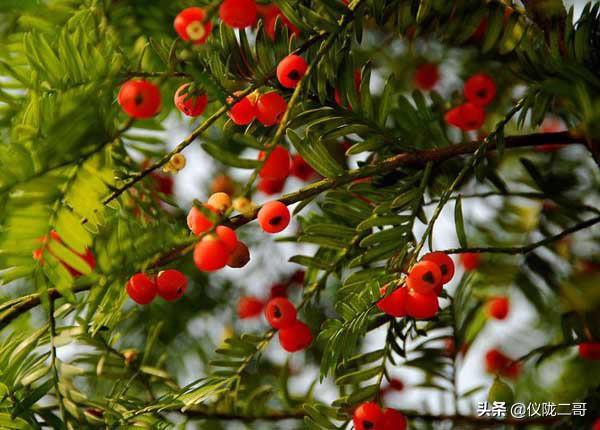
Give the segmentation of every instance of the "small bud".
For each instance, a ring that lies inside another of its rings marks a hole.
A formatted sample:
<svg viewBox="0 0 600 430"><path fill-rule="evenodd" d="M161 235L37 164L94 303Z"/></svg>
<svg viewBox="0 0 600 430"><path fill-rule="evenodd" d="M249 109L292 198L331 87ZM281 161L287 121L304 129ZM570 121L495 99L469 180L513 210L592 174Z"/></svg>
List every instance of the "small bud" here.
<svg viewBox="0 0 600 430"><path fill-rule="evenodd" d="M245 197L239 197L233 200L233 208L240 213L246 217L252 217L254 213L255 209L254 203Z"/></svg>

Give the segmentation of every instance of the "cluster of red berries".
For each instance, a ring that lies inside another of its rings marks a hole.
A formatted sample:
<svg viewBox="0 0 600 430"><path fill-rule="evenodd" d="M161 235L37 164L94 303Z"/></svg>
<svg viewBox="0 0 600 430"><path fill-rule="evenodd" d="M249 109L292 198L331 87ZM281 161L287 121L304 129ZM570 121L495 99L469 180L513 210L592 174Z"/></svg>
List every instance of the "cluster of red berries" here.
<svg viewBox="0 0 600 430"><path fill-rule="evenodd" d="M273 91L262 94L254 92L242 98L235 103L233 98L228 98L228 103L232 105L228 113L229 118L237 125L247 125L256 119L265 127L269 127L278 124L281 120L287 108L287 102L278 92ZM241 92L237 92L233 94L238 97Z"/></svg>
<svg viewBox="0 0 600 430"><path fill-rule="evenodd" d="M486 304L486 311L488 316L495 319L500 320L504 320L508 315L510 308L510 303L508 297L496 297L488 300Z"/></svg>
<svg viewBox="0 0 600 430"><path fill-rule="evenodd" d="M376 305L380 310L393 317L401 317L408 316L418 319L426 319L434 317L439 310L438 296L442 293L443 285L451 280L455 271L454 263L450 257L442 252L433 252L424 256L421 261L413 266L406 279L406 284L380 300ZM384 287L381 294L385 294L386 287Z"/></svg>
<svg viewBox="0 0 600 430"><path fill-rule="evenodd" d="M408 424L405 416L397 410L389 408L383 409L377 404L373 402L365 402L356 408L353 415L353 421L355 430L406 430Z"/></svg>
<svg viewBox="0 0 600 430"><path fill-rule="evenodd" d="M145 305L151 303L157 295L169 302L179 299L184 294L187 289L188 284L187 277L177 270L169 269L160 272L155 276L149 276L143 273L137 273L130 278L126 285L126 291L130 298L140 305Z"/></svg>
<svg viewBox="0 0 600 430"><path fill-rule="evenodd" d="M485 120L485 107L492 102L496 94L496 86L491 77L486 74L481 73L471 76L465 83L463 89L464 95L466 102L446 112L444 118L447 123L464 131L471 131L479 129L483 124Z"/></svg>
<svg viewBox="0 0 600 430"><path fill-rule="evenodd" d="M511 359L499 350L494 348L488 351L485 356L486 371L491 374L504 376L510 379L516 379L519 375L522 368L520 363Z"/></svg>
<svg viewBox="0 0 600 430"><path fill-rule="evenodd" d="M586 342L578 345L578 351L581 358L592 361L596 361L600 360L600 342Z"/></svg>
<svg viewBox="0 0 600 430"><path fill-rule="evenodd" d="M416 69L413 77L414 85L417 89L424 91L429 91L433 89L439 80L440 76L437 64L433 63L422 63Z"/></svg>
<svg viewBox="0 0 600 430"><path fill-rule="evenodd" d="M78 277L82 275L82 273L65 262L61 260L58 256L53 253L52 246L65 247L65 245L59 234L53 229L48 236L44 236L37 239L43 246L33 251L33 259L37 261L41 264L44 264L44 260L43 256L44 252L48 252L59 260L63 267L67 269L71 276ZM94 270L96 263L94 255L91 250L86 248L84 252L82 253L77 252L71 248L67 248L82 259L84 264L89 266L90 270Z"/></svg>
<svg viewBox="0 0 600 430"><path fill-rule="evenodd" d="M196 266L200 271L209 272L219 270L226 266L237 268L244 266L250 259L248 247L243 243L239 241L234 230L226 226L219 225L214 228L216 220L232 207L231 199L228 194L221 192L211 195L207 202L203 204L201 208L193 206L187 215L187 225L195 236L205 235L195 246L193 257ZM205 234L214 229L214 233Z"/></svg>
<svg viewBox="0 0 600 430"><path fill-rule="evenodd" d="M281 191L285 185L287 178L291 175L296 177L306 182L317 175L313 168L298 154L291 156L287 149L281 146L277 146L271 152L264 162L259 174L259 181L257 188L262 192L268 195L272 195ZM265 156L265 151L259 152L259 160L263 160Z"/></svg>
<svg viewBox="0 0 600 430"><path fill-rule="evenodd" d="M267 321L271 327L279 331L279 342L283 349L291 353L306 349L312 342L312 335L309 327L304 323L297 319L297 311L294 305L287 298L281 297L277 297L270 300L265 307L264 313Z"/></svg>
<svg viewBox="0 0 600 430"><path fill-rule="evenodd" d="M240 298L237 309L239 318L242 319L248 319L257 317L262 313L266 302L254 296L245 296ZM284 282L280 282L273 284L270 288L270 292L268 301L275 298L287 298L289 287L293 285L302 285L304 281L304 271L298 270Z"/></svg>

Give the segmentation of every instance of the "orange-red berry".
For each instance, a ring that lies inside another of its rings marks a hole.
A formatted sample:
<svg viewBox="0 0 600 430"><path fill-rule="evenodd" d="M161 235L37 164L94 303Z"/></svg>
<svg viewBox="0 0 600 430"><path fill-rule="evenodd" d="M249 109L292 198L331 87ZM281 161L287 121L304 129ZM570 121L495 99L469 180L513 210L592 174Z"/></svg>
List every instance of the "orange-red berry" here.
<svg viewBox="0 0 600 430"><path fill-rule="evenodd" d="M312 342L313 337L308 326L304 323L297 320L290 326L279 330L279 338L280 344L284 350L291 353L306 349Z"/></svg>
<svg viewBox="0 0 600 430"><path fill-rule="evenodd" d="M257 19L257 6L255 0L225 0L220 4L219 13L220 18L227 26L234 28L243 28L254 25Z"/></svg>
<svg viewBox="0 0 600 430"><path fill-rule="evenodd" d="M248 296L240 298L237 308L239 319L246 319L258 317L261 313L264 306L264 302L257 298L253 296Z"/></svg>
<svg viewBox="0 0 600 430"><path fill-rule="evenodd" d="M118 103L126 114L133 118L138 118L142 119L154 117L159 112L161 105L161 97L159 88L154 84L145 80L133 79L124 83L121 87L118 96Z"/></svg>
<svg viewBox="0 0 600 430"><path fill-rule="evenodd" d="M277 77L282 86L288 88L295 88L306 72L308 65L306 61L299 55L291 54L279 62L277 69Z"/></svg>
<svg viewBox="0 0 600 430"><path fill-rule="evenodd" d="M479 266L481 261L481 255L478 253L460 253L460 259L461 263L466 271L472 271L476 270Z"/></svg>
<svg viewBox="0 0 600 430"><path fill-rule="evenodd" d="M515 362L499 350L494 348L488 351L485 356L485 365L487 373L495 374L499 374L508 378L514 379L517 378L521 370L521 365L517 362Z"/></svg>
<svg viewBox="0 0 600 430"><path fill-rule="evenodd" d="M142 273L137 273L130 278L126 285L126 291L130 298L139 304L144 305L150 303L154 299L157 294L157 287L154 281L146 275Z"/></svg>
<svg viewBox="0 0 600 430"><path fill-rule="evenodd" d="M507 316L509 312L509 302L508 298L504 297L498 297L489 300L487 304L487 314L491 317L500 320L504 320Z"/></svg>
<svg viewBox="0 0 600 430"><path fill-rule="evenodd" d="M256 118L265 126L271 126L279 123L287 109L287 102L281 95L275 92L270 92L260 96L256 104Z"/></svg>
<svg viewBox="0 0 600 430"><path fill-rule="evenodd" d="M237 236L234 230L229 227L220 225L216 227L215 232L218 237L226 246L230 254L236 250L238 242Z"/></svg>
<svg viewBox="0 0 600 430"><path fill-rule="evenodd" d="M281 146L276 146L270 153L264 162L259 172L259 177L270 180L282 180L288 177L290 172L290 156L288 150ZM266 152L262 151L259 154L259 160L263 160Z"/></svg>
<svg viewBox="0 0 600 430"><path fill-rule="evenodd" d="M189 212L187 218L187 225L194 235L198 236L207 231L211 229L214 224L214 220L211 217L195 206L193 206ZM203 204L203 206L207 211L215 214L215 219L218 214L217 210L211 206L207 204Z"/></svg>
<svg viewBox="0 0 600 430"><path fill-rule="evenodd" d="M218 212L223 213L229 209L232 205L231 197L227 194L223 192L218 192L211 195L207 202L207 205L217 210Z"/></svg>
<svg viewBox="0 0 600 430"><path fill-rule="evenodd" d="M470 102L480 106L487 106L494 98L496 94L496 86L491 77L482 73L471 76L464 84L464 90L465 98Z"/></svg>
<svg viewBox="0 0 600 430"><path fill-rule="evenodd" d="M424 91L428 91L432 89L438 82L440 77L437 64L431 63L423 63L417 67L413 78L415 87L419 89Z"/></svg>
<svg viewBox="0 0 600 430"><path fill-rule="evenodd" d="M266 233L276 233L280 232L286 228L290 221L290 214L286 205L278 201L272 201L267 203L259 210L257 218L260 226Z"/></svg>
<svg viewBox="0 0 600 430"><path fill-rule="evenodd" d="M433 318L439 310L439 301L436 294L421 294L411 289L407 289L406 300L407 311L408 315L416 319L426 319Z"/></svg>
<svg viewBox="0 0 600 430"><path fill-rule="evenodd" d="M386 409L384 412L383 426L382 429L385 430L406 430L407 426L407 421L404 415L398 411L394 409Z"/></svg>
<svg viewBox="0 0 600 430"><path fill-rule="evenodd" d="M206 272L216 271L224 267L227 263L230 252L226 244L221 240L214 237L208 236L196 244L193 255L194 263L199 270Z"/></svg>
<svg viewBox="0 0 600 430"><path fill-rule="evenodd" d="M230 254L227 260L227 266L234 268L239 268L243 267L248 263L250 259L250 255L248 247L242 242L238 240L235 248Z"/></svg>
<svg viewBox="0 0 600 430"><path fill-rule="evenodd" d="M464 131L472 131L481 128L485 120L485 112L482 107L473 103L467 102L446 112L445 117L445 121L449 124L458 128Z"/></svg>
<svg viewBox="0 0 600 430"><path fill-rule="evenodd" d="M208 98L206 94L192 94L187 91L190 84L184 84L176 91L174 98L174 103L178 110L185 114L187 116L193 117L200 116L204 112L208 102Z"/></svg>
<svg viewBox="0 0 600 430"><path fill-rule="evenodd" d="M600 342L586 342L578 345L578 350L580 357L581 357L587 360L595 361L600 360Z"/></svg>
<svg viewBox="0 0 600 430"><path fill-rule="evenodd" d="M207 18L206 13L202 8L196 7L190 7L181 11L176 17L174 21L174 27L179 36L185 41L190 41L194 44L203 44L209 36L212 30L212 24Z"/></svg>
<svg viewBox="0 0 600 430"><path fill-rule="evenodd" d="M390 316L395 317L403 317L407 315L407 290L404 286L392 292L389 296L383 298L378 301L376 306L383 312ZM381 288L381 294L385 294L386 287Z"/></svg>
<svg viewBox="0 0 600 430"><path fill-rule="evenodd" d="M159 272L156 278L156 282L157 292L159 296L168 301L173 301L179 299L184 294L187 289L188 283L186 276L178 270L170 269Z"/></svg>
<svg viewBox="0 0 600 430"><path fill-rule="evenodd" d="M292 158L291 169L291 175L292 175L306 182L316 176L315 170L305 161L303 157L296 153Z"/></svg>
<svg viewBox="0 0 600 430"><path fill-rule="evenodd" d="M412 290L418 293L425 294L429 294L436 293L438 288L442 285L442 275L440 267L439 265L431 261L423 260L413 266L408 275L406 282L408 289Z"/></svg>
<svg viewBox="0 0 600 430"><path fill-rule="evenodd" d="M257 189L263 193L267 195L273 195L281 192L285 185L287 178L271 180L271 179L260 178L260 179L257 185Z"/></svg>
<svg viewBox="0 0 600 430"><path fill-rule="evenodd" d="M236 125L246 125L250 123L255 119L257 114L256 99L256 95L249 95L244 97L239 101L231 106L227 114ZM233 99L228 97L228 103L232 103ZM233 95L239 96L240 92L237 92Z"/></svg>
<svg viewBox="0 0 600 430"><path fill-rule="evenodd" d="M374 430L383 429L384 422L385 420L384 413L380 407L375 402L365 402L356 408L353 414L353 421L355 430Z"/></svg>
<svg viewBox="0 0 600 430"><path fill-rule="evenodd" d="M289 327L295 323L297 319L297 312L295 307L287 298L281 297L270 299L265 308L265 316L268 323L274 328L279 330Z"/></svg>
<svg viewBox="0 0 600 430"><path fill-rule="evenodd" d="M455 272L455 268L453 260L448 255L443 252L432 252L427 254L422 257L422 260L426 261L430 261L438 265L440 269L442 276L442 284L449 282L453 277ZM441 291L441 288L438 292L438 295Z"/></svg>

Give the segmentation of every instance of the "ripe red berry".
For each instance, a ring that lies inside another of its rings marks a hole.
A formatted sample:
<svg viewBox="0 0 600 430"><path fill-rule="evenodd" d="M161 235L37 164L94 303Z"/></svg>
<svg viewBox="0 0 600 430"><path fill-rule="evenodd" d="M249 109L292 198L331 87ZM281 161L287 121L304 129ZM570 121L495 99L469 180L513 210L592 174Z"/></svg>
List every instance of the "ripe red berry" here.
<svg viewBox="0 0 600 430"><path fill-rule="evenodd" d="M214 221L208 216L203 213L200 209L195 206L193 206L189 212L187 218L187 225L194 235L198 236L212 228ZM219 212L211 206L207 204L203 204L203 207L209 211L215 214L215 219Z"/></svg>
<svg viewBox="0 0 600 430"><path fill-rule="evenodd" d="M583 359L595 361L600 360L600 342L585 342L587 343L582 343L578 345L578 349L580 357L585 358Z"/></svg>
<svg viewBox="0 0 600 430"><path fill-rule="evenodd" d="M126 285L126 290L129 297L137 303L143 305L150 303L155 297L157 293L157 288L153 280L152 280L146 275L142 273L137 273L131 277Z"/></svg>
<svg viewBox="0 0 600 430"><path fill-rule="evenodd" d="M260 315L262 311L264 306L264 302L253 296L249 296L240 298L237 309L239 318L244 319L254 318Z"/></svg>
<svg viewBox="0 0 600 430"><path fill-rule="evenodd" d="M256 116L259 122L260 122L265 126L271 126L279 123L287 109L287 102L281 95L275 92L271 92L261 95L258 99L256 106Z"/></svg>
<svg viewBox="0 0 600 430"><path fill-rule="evenodd" d="M304 181L307 181L316 176L315 170L303 159L301 155L297 154L292 157L291 170L291 174L296 177Z"/></svg>
<svg viewBox="0 0 600 430"><path fill-rule="evenodd" d="M509 312L509 302L508 298L504 297L498 297L492 299L488 301L487 306L487 314L491 317L500 320L504 320L507 316Z"/></svg>
<svg viewBox="0 0 600 430"><path fill-rule="evenodd" d="M485 356L485 365L487 373L495 374L499 374L508 378L514 379L517 378L521 371L521 367L520 363L514 361L497 349L494 348L488 351Z"/></svg>
<svg viewBox="0 0 600 430"><path fill-rule="evenodd" d="M234 230L226 226L221 225L216 227L215 232L219 239L225 244L227 248L229 253L233 252L237 249L238 240L237 236Z"/></svg>
<svg viewBox="0 0 600 430"><path fill-rule="evenodd" d="M274 298L269 301L265 308L265 316L269 324L274 328L279 330L289 327L295 323L297 319L297 312L295 307L287 298L281 297Z"/></svg>
<svg viewBox="0 0 600 430"><path fill-rule="evenodd" d="M430 261L438 265L440 269L442 276L442 284L449 282L453 277L455 272L455 268L453 260L448 255L443 252L432 252L427 254L422 257L422 260L426 261ZM441 292L441 289L438 291Z"/></svg>
<svg viewBox="0 0 600 430"><path fill-rule="evenodd" d="M288 88L295 88L306 72L308 65L306 61L299 55L291 54L279 62L277 69L277 77L282 86Z"/></svg>
<svg viewBox="0 0 600 430"><path fill-rule="evenodd" d="M404 286L392 292L389 296L383 298L378 301L376 306L383 312L390 316L398 318L399 317L403 317L407 315L407 290ZM381 294L385 294L386 287L381 288Z"/></svg>
<svg viewBox="0 0 600 430"><path fill-rule="evenodd" d="M256 102L257 98L255 94L252 94L244 97L230 108L228 112L228 115L236 125L246 125L252 122L256 118L257 112ZM233 98L229 97L227 100L229 104L233 103ZM237 92L233 95L239 96L240 92Z"/></svg>
<svg viewBox="0 0 600 430"><path fill-rule="evenodd" d="M288 20L277 6L273 5L266 6L261 6L258 11L263 15L264 23L264 30L267 35L271 40L275 40L275 31L276 23L279 22L279 27L284 26L288 28L288 31L297 36L301 35L300 34L300 30Z"/></svg>
<svg viewBox="0 0 600 430"><path fill-rule="evenodd" d="M118 96L118 103L126 114L133 118L139 118L141 119L150 118L156 115L160 109L161 105L161 97L159 88L152 83L144 80L133 79L124 83L121 87Z"/></svg>
<svg viewBox="0 0 600 430"><path fill-rule="evenodd" d="M212 31L212 23L206 20L207 17L205 12L202 8L196 7L191 7L183 10L177 15L174 21L174 27L179 36L185 41L190 41L196 45L204 43Z"/></svg>
<svg viewBox="0 0 600 430"><path fill-rule="evenodd" d="M278 201L272 201L267 203L259 210L257 218L260 226L266 233L276 233L280 232L286 228L290 221L290 214L286 205Z"/></svg>
<svg viewBox="0 0 600 430"><path fill-rule="evenodd" d="M274 180L262 178L261 177L257 185L257 189L263 193L267 195L273 195L281 192L285 185L287 178L283 179L278 179Z"/></svg>
<svg viewBox="0 0 600 430"><path fill-rule="evenodd" d="M278 145L272 150L263 164L259 172L259 177L270 180L283 180L289 176L290 170L290 156L288 150L283 147ZM263 160L265 156L265 151L260 151L258 158L259 160Z"/></svg>
<svg viewBox="0 0 600 430"><path fill-rule="evenodd" d="M487 106L494 98L496 94L496 86L491 77L485 74L477 74L470 77L464 84L464 90L465 98L470 102L479 106Z"/></svg>
<svg viewBox="0 0 600 430"><path fill-rule="evenodd" d="M195 265L200 271L209 272L218 270L224 267L227 263L230 252L226 244L221 240L212 236L208 236L196 244L194 251L193 257Z"/></svg>
<svg viewBox="0 0 600 430"><path fill-rule="evenodd" d="M407 426L407 421L404 415L398 411L394 409L386 409L384 413L383 427L381 428L384 430L406 430Z"/></svg>
<svg viewBox="0 0 600 430"><path fill-rule="evenodd" d="M411 289L407 289L406 300L407 311L408 315L416 319L426 319L433 318L439 310L439 303L437 295L433 294L421 294Z"/></svg>
<svg viewBox="0 0 600 430"><path fill-rule="evenodd" d="M384 413L376 403L370 402L365 402L356 408L353 414L353 421L355 430L374 430L383 429L383 425L385 420Z"/></svg>
<svg viewBox="0 0 600 430"><path fill-rule="evenodd" d="M284 350L291 353L306 349L312 342L313 337L308 326L302 322L297 320L290 326L279 330L279 338L280 344Z"/></svg>
<svg viewBox="0 0 600 430"><path fill-rule="evenodd" d="M437 83L440 77L437 64L429 63L424 63L418 66L414 74L414 83L415 87L419 89L424 91L428 91L432 89Z"/></svg>
<svg viewBox="0 0 600 430"><path fill-rule="evenodd" d="M243 28L254 25L257 19L257 6L255 0L223 0L219 9L219 15L222 21L230 27L235 28Z"/></svg>
<svg viewBox="0 0 600 430"><path fill-rule="evenodd" d="M460 253L460 259L461 263L466 271L472 271L476 270L479 266L481 261L481 255L478 253Z"/></svg>
<svg viewBox="0 0 600 430"><path fill-rule="evenodd" d="M234 268L239 268L243 267L248 263L250 259L250 255L248 247L242 242L238 241L235 248L228 257L227 262L227 266Z"/></svg>
<svg viewBox="0 0 600 430"><path fill-rule="evenodd" d="M406 281L407 288L421 294L431 294L436 293L437 289L442 285L442 275L440 267L432 261L422 260L411 268Z"/></svg>
<svg viewBox="0 0 600 430"><path fill-rule="evenodd" d="M174 101L176 108L186 115L192 117L200 116L204 111L208 102L207 94L200 94L196 95L188 93L187 90L190 84L184 84L175 92Z"/></svg>
<svg viewBox="0 0 600 430"><path fill-rule="evenodd" d="M479 129L483 124L485 120L485 113L482 107L469 102L467 102L448 111L444 117L447 123L464 131L471 131Z"/></svg>
<svg viewBox="0 0 600 430"><path fill-rule="evenodd" d="M179 299L184 294L187 289L188 283L187 278L180 271L172 269L159 272L156 279L156 284L158 295L167 301L173 301Z"/></svg>

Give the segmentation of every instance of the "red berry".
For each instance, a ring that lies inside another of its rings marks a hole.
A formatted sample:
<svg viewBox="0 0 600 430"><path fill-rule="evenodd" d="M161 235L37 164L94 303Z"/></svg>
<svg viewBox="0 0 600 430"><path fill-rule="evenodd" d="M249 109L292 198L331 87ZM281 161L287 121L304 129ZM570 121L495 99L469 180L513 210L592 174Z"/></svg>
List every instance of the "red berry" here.
<svg viewBox="0 0 600 430"><path fill-rule="evenodd" d="M218 237L226 246L229 252L230 253L234 252L237 247L238 241L237 235L234 230L228 227L220 225L216 227L215 232Z"/></svg>
<svg viewBox="0 0 600 430"><path fill-rule="evenodd" d="M592 426L592 430L600 430L600 418L597 418L594 422Z"/></svg>
<svg viewBox="0 0 600 430"><path fill-rule="evenodd" d="M269 324L274 328L279 330L280 329L288 328L296 322L297 318L297 312L295 306L286 298L280 297L278 298L274 298L269 301L265 308L265 316Z"/></svg>
<svg viewBox="0 0 600 430"><path fill-rule="evenodd" d="M286 205L278 201L272 201L267 203L259 210L257 218L260 226L266 233L276 233L280 232L286 228L290 221L290 214Z"/></svg>
<svg viewBox="0 0 600 430"><path fill-rule="evenodd" d="M288 88L295 88L298 83L306 72L308 65L306 61L298 55L292 54L286 57L278 64L277 71L277 77L282 86Z"/></svg>
<svg viewBox="0 0 600 430"><path fill-rule="evenodd" d="M209 21L205 21L207 17L205 12L202 8L196 7L191 7L183 10L177 15L174 21L174 27L179 36L185 41L190 41L194 44L203 44L211 33L212 29L212 23Z"/></svg>
<svg viewBox="0 0 600 430"><path fill-rule="evenodd" d="M485 113L482 107L469 102L467 102L446 112L445 117L445 121L449 124L465 131L470 131L479 129L483 124L485 120Z"/></svg>
<svg viewBox="0 0 600 430"><path fill-rule="evenodd" d="M515 362L497 349L490 349L485 356L485 365L487 373L495 374L499 374L512 379L516 378L520 374L521 366L518 362Z"/></svg>
<svg viewBox="0 0 600 430"><path fill-rule="evenodd" d="M366 402L356 408L353 414L353 421L355 430L376 430L383 429L384 422L385 420L384 413L376 403L370 402Z"/></svg>
<svg viewBox="0 0 600 430"><path fill-rule="evenodd" d="M479 267L481 259L481 255L478 253L460 253L460 259L461 263L466 271L474 271Z"/></svg>
<svg viewBox="0 0 600 430"><path fill-rule="evenodd" d="M418 66L414 74L414 83L415 87L419 89L424 91L428 91L432 89L437 83L440 77L437 64L429 63L424 63Z"/></svg>
<svg viewBox="0 0 600 430"><path fill-rule="evenodd" d="M227 266L234 268L239 268L243 267L248 263L250 259L250 255L248 247L242 242L238 240L236 247L233 251L229 256L227 260Z"/></svg>
<svg viewBox="0 0 600 430"><path fill-rule="evenodd" d="M401 287L393 292L388 296L381 299L377 302L377 307L383 312L390 316L395 317L403 317L407 315L407 290L405 287ZM386 287L381 288L381 294L385 294Z"/></svg>
<svg viewBox="0 0 600 430"><path fill-rule="evenodd" d="M271 195L279 193L283 190L287 178L283 179L278 179L274 180L262 178L260 178L257 188L258 190L267 195Z"/></svg>
<svg viewBox="0 0 600 430"><path fill-rule="evenodd" d="M118 96L118 103L126 114L133 118L139 118L141 119L150 118L156 115L160 109L161 103L161 97L159 88L152 83L144 80L133 79L124 83L121 87Z"/></svg>
<svg viewBox="0 0 600 430"><path fill-rule="evenodd" d="M302 322L297 320L290 326L279 330L279 338L280 344L284 350L291 353L306 349L312 342L312 335L308 326Z"/></svg>
<svg viewBox="0 0 600 430"><path fill-rule="evenodd" d="M271 126L279 123L287 109L287 102L282 96L275 92L270 92L260 96L257 102L256 107L257 111L256 116L259 121L265 126Z"/></svg>
<svg viewBox="0 0 600 430"><path fill-rule="evenodd" d="M402 381L394 378L389 381L389 388L394 390L397 391L401 391L404 389L404 385Z"/></svg>
<svg viewBox="0 0 600 430"><path fill-rule="evenodd" d="M433 294L421 294L411 289L407 289L406 300L407 311L408 315L416 319L426 319L433 318L439 310L439 303L437 295Z"/></svg>
<svg viewBox="0 0 600 430"><path fill-rule="evenodd" d="M271 299L276 298L286 298L287 296L287 285L280 283L275 283L277 284L273 284L270 288L270 297Z"/></svg>
<svg viewBox="0 0 600 430"><path fill-rule="evenodd" d="M479 106L487 106L494 98L496 94L496 86L493 80L487 74L477 74L470 77L464 84L464 90L465 98L470 102Z"/></svg>
<svg viewBox="0 0 600 430"><path fill-rule="evenodd" d="M254 318L260 315L263 309L264 302L253 296L248 296L240 298L237 309L239 318L244 319Z"/></svg>
<svg viewBox="0 0 600 430"><path fill-rule="evenodd" d="M317 175L315 171L298 153L292 157L291 172L292 175L304 181L307 181Z"/></svg>
<svg viewBox="0 0 600 430"><path fill-rule="evenodd" d="M509 302L508 298L504 297L497 297L499 298L494 298L488 301L487 306L487 312L490 317L500 320L504 320L507 316L509 312Z"/></svg>
<svg viewBox="0 0 600 430"><path fill-rule="evenodd" d="M300 34L300 30L288 20L277 6L272 5L262 7L259 12L263 15L264 19L264 29L266 34L271 40L275 40L275 29L278 18L279 20L279 27L284 26L288 28L288 31L297 36L301 35Z"/></svg>
<svg viewBox="0 0 600 430"><path fill-rule="evenodd" d="M228 115L236 125L246 125L250 123L255 119L257 114L256 103L256 95L249 95L244 97L230 108L228 112ZM229 97L227 101L230 105L233 101L233 98ZM240 92L237 92L233 95L239 96Z"/></svg>
<svg viewBox="0 0 600 430"><path fill-rule="evenodd" d="M149 175L154 183L154 187L156 191L165 195L169 196L173 195L174 187L174 182L173 177L169 175L165 175L153 172Z"/></svg>
<svg viewBox="0 0 600 430"><path fill-rule="evenodd" d="M219 9L219 15L222 21L230 27L235 28L243 28L254 25L257 19L257 6L255 0L223 0Z"/></svg>
<svg viewBox="0 0 600 430"><path fill-rule="evenodd" d="M437 289L442 285L442 275L440 267L432 261L423 260L413 266L408 275L406 282L408 289L409 289L421 294L431 294L436 293Z"/></svg>
<svg viewBox="0 0 600 430"><path fill-rule="evenodd" d="M200 209L195 206L193 206L189 212L187 218L187 225L194 235L198 236L207 231L211 229L214 223L209 216L205 215ZM218 215L218 211L214 208L207 204L203 204L203 206L207 211L212 212L216 215Z"/></svg>
<svg viewBox="0 0 600 430"><path fill-rule="evenodd" d="M443 252L432 252L423 256L422 260L426 261L430 261L438 265L440 269L442 276L442 284L449 282L453 277L455 272L455 268L453 260L449 256ZM441 289L438 291L441 292Z"/></svg>
<svg viewBox="0 0 600 430"><path fill-rule="evenodd" d="M208 236L196 244L194 251L193 257L195 265L200 271L209 272L218 270L224 267L227 263L230 252L226 244L221 240L214 237Z"/></svg>
<svg viewBox="0 0 600 430"><path fill-rule="evenodd" d="M191 94L186 91L190 84L184 84L175 92L174 101L176 108L186 115L192 117L200 116L204 111L208 102L207 94L201 94L197 95Z"/></svg>
<svg viewBox="0 0 600 430"><path fill-rule="evenodd" d="M407 421L404 415L398 411L393 409L386 409L384 413L383 430L406 430L407 426Z"/></svg>
<svg viewBox="0 0 600 430"><path fill-rule="evenodd" d="M595 361L600 360L600 342L585 342L587 343L582 343L578 345L578 349L580 357L585 358L583 359Z"/></svg>
<svg viewBox="0 0 600 430"><path fill-rule="evenodd" d="M276 146L270 153L264 162L259 172L259 177L270 180L283 180L289 176L290 170L290 156L288 150L281 146ZM265 156L265 151L260 151L258 159L263 160Z"/></svg>
<svg viewBox="0 0 600 430"><path fill-rule="evenodd" d="M126 285L126 290L129 297L137 303L143 305L150 303L155 297L157 293L157 288L154 282L146 275L142 273L139 273L132 276Z"/></svg>
<svg viewBox="0 0 600 430"><path fill-rule="evenodd" d="M159 272L156 281L157 291L159 296L168 301L173 301L179 299L184 294L187 289L188 282L186 277L180 271L172 269Z"/></svg>

